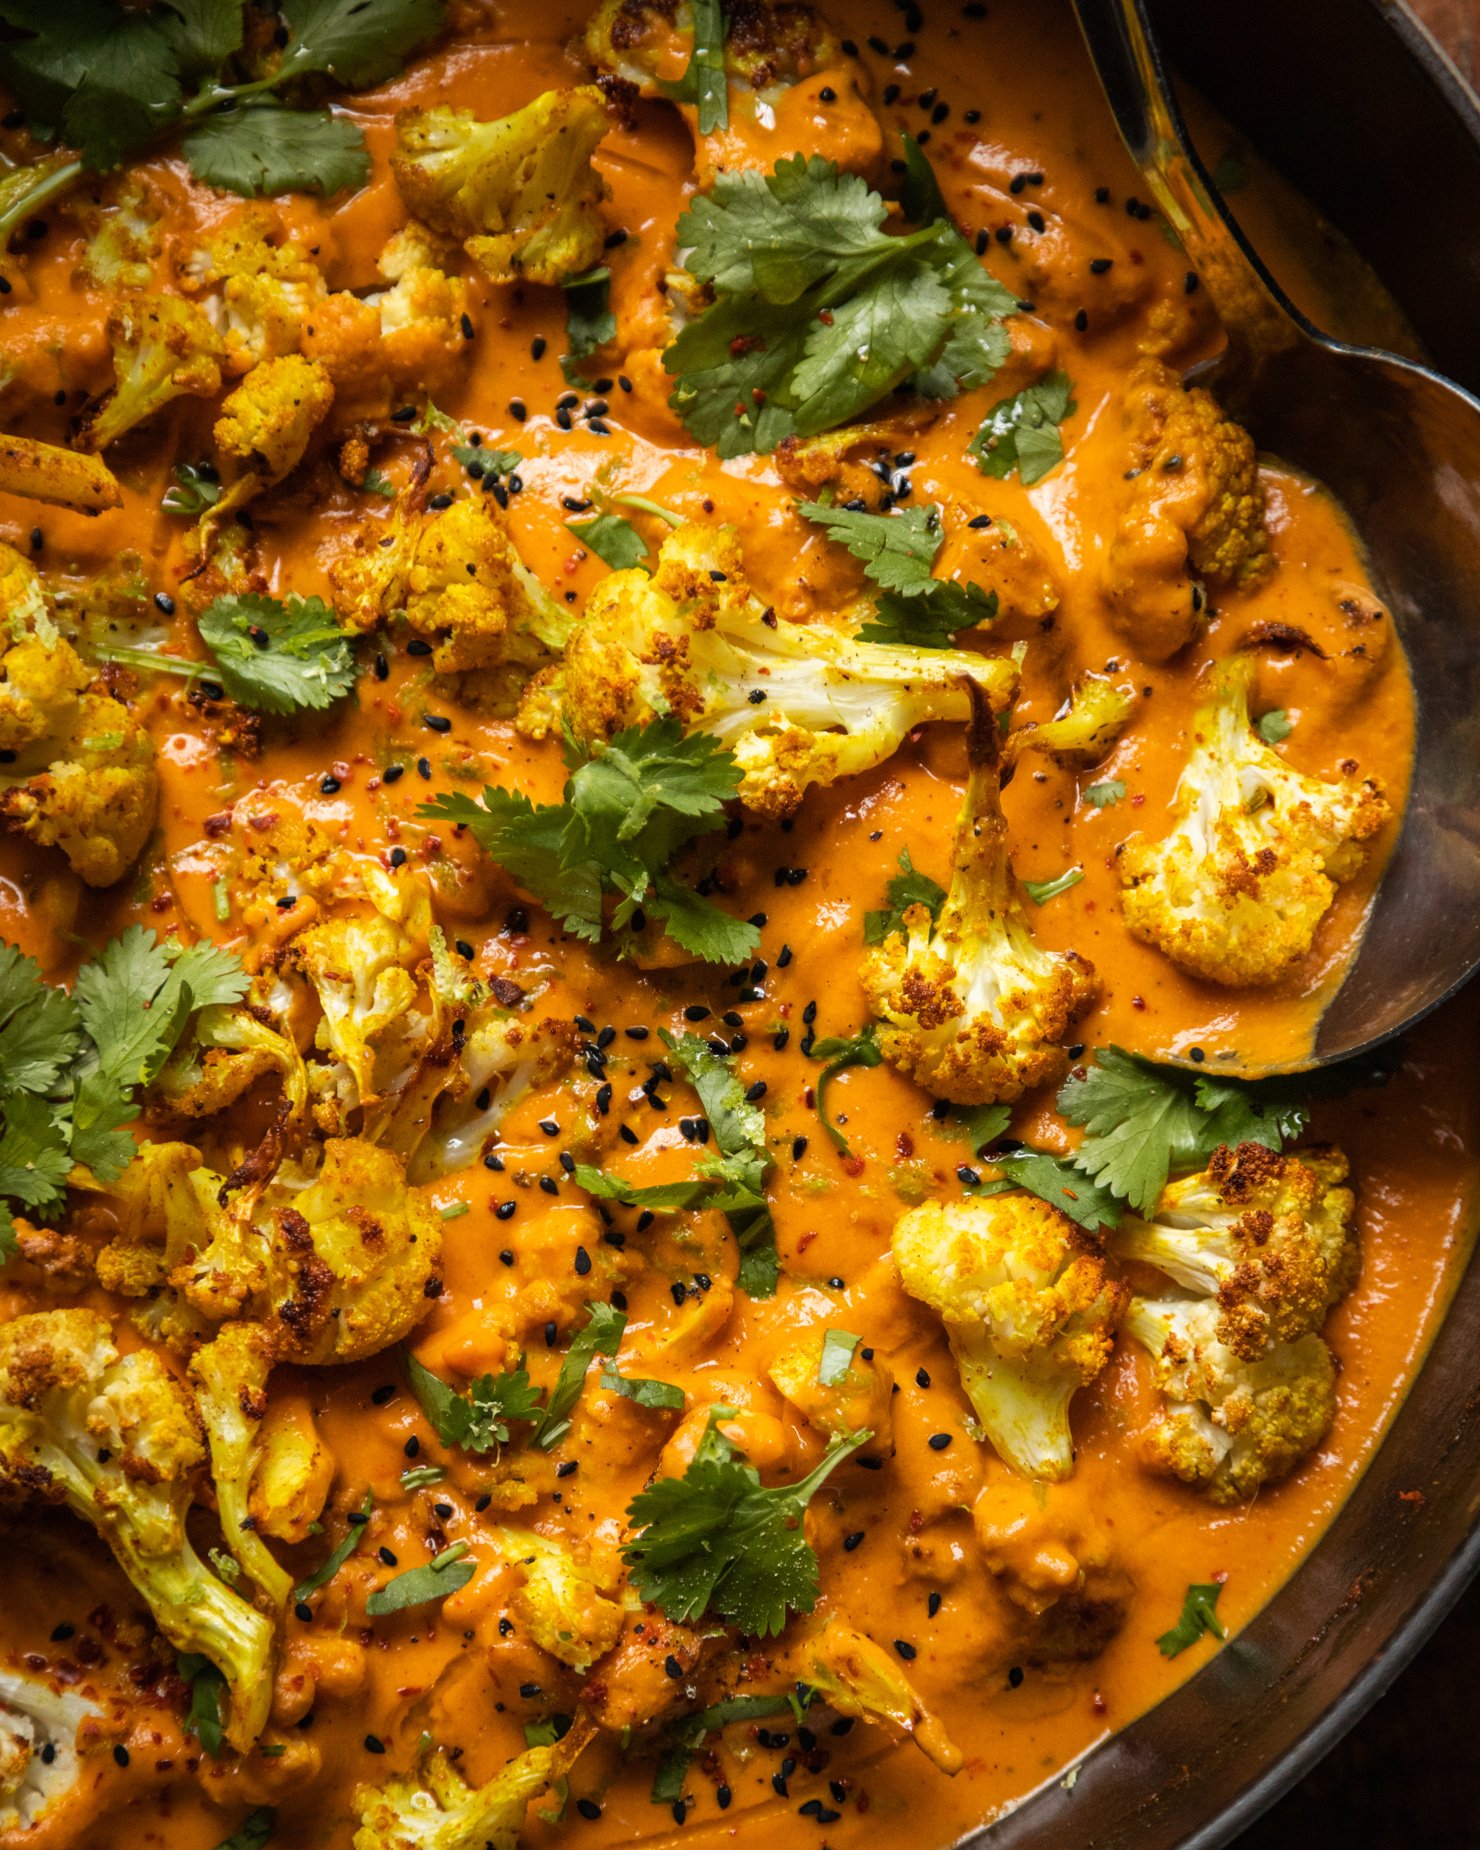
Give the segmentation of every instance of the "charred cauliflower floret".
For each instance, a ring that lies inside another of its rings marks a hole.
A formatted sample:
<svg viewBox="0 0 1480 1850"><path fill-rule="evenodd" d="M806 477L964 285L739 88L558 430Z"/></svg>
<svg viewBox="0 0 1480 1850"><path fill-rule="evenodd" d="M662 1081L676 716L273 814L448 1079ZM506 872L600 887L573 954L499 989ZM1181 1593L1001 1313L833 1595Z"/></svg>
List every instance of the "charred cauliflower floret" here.
<svg viewBox="0 0 1480 1850"><path fill-rule="evenodd" d="M483 1786L471 1786L446 1753L434 1752L411 1774L393 1776L378 1787L360 1786L354 1798L359 1823L352 1850L516 1850L529 1805L566 1774L595 1732L589 1723L580 1720L554 1745L528 1748Z"/></svg>
<svg viewBox="0 0 1480 1850"><path fill-rule="evenodd" d="M294 1119L301 1119L307 1106L307 1078L302 1058L291 1040L259 1019L248 1007L217 1006L199 1011L193 1033L181 1041L151 1085L147 1094L150 1116L189 1120L207 1119L235 1104L257 1081L275 1075Z"/></svg>
<svg viewBox="0 0 1480 1850"><path fill-rule="evenodd" d="M1247 588L1259 583L1273 568L1253 443L1241 427L1226 418L1206 391L1183 388L1176 374L1157 359L1140 360L1127 384L1124 412L1130 470L1135 474L1130 499L1108 548L1102 583L1116 624L1149 660L1164 660L1186 644L1198 630L1207 603L1201 584Z"/></svg>
<svg viewBox="0 0 1480 1850"><path fill-rule="evenodd" d="M33 634L14 644L0 658L0 747L7 759L0 771L0 823L43 846L60 848L75 871L89 886L106 887L119 880L141 853L154 821L158 790L153 742L125 705L94 688L92 672L65 640L45 642Z"/></svg>
<svg viewBox="0 0 1480 1850"><path fill-rule="evenodd" d="M367 523L353 545L330 563L329 576L341 599L340 616L349 629L366 633L390 616L400 616L416 636L433 643L432 665L440 672L507 667L531 672L547 663L564 642L571 622L521 560L488 498L476 496L458 499L445 511L395 509L387 525Z"/></svg>
<svg viewBox="0 0 1480 1850"><path fill-rule="evenodd" d="M864 1634L835 1617L805 1637L797 1653L798 1677L838 1714L878 1722L912 1740L942 1772L953 1776L964 1765L964 1755L950 1738L940 1718L928 1708L893 1656Z"/></svg>
<svg viewBox="0 0 1480 1850"><path fill-rule="evenodd" d="M624 1608L610 1596L612 1582L580 1559L568 1545L527 1530L504 1528L497 1532L497 1545L504 1562L517 1573L520 1583L509 1604L512 1615L539 1647L570 1668L582 1673L614 1647L623 1628Z"/></svg>
<svg viewBox="0 0 1480 1850"><path fill-rule="evenodd" d="M62 1812L85 1804L88 1794L81 1776L83 1755L101 1746L103 1711L93 1702L69 1689L54 1689L33 1677L0 1670L0 1833L36 1832L57 1822Z"/></svg>
<svg viewBox="0 0 1480 1850"><path fill-rule="evenodd" d="M1086 768L1103 760L1124 729L1135 706L1134 689L1112 682L1108 676L1089 673L1079 678L1062 710L1051 720L1015 727L1007 736L1003 750L1004 762L1013 766L1025 751L1041 750L1059 764L1072 768Z"/></svg>
<svg viewBox="0 0 1480 1850"><path fill-rule="evenodd" d="M1259 736L1250 722L1248 699L1255 666L1246 655L1218 663L1206 698L1192 719L1193 744L1174 799L1175 826L1162 842L1131 842L1121 856L1122 907L1129 931L1206 981L1232 986L1268 985L1279 981L1310 951L1320 922L1334 900L1336 884L1353 878L1365 859L1362 845L1380 829L1391 812L1378 779L1359 779L1354 761L1343 763L1340 782L1327 782L1299 773Z"/></svg>
<svg viewBox="0 0 1480 1850"><path fill-rule="evenodd" d="M391 165L400 193L411 211L434 228L457 238L492 281L557 284L592 267L600 259L605 234L599 207L606 190L590 159L610 125L604 100L596 86L546 92L512 115L481 122L471 112L444 108L405 111L398 116Z"/></svg>
<svg viewBox="0 0 1480 1850"><path fill-rule="evenodd" d="M1314 1149L1282 1156L1256 1143L1243 1143L1235 1149L1219 1147L1205 1172L1170 1183L1147 1221L1126 1213L1111 1240L1117 1256L1153 1266L1183 1288L1218 1300L1217 1339L1246 1361L1255 1361L1274 1342L1292 1342L1321 1327L1330 1308L1353 1286L1359 1262L1354 1195L1345 1185L1349 1165L1341 1151Z"/></svg>
<svg viewBox="0 0 1480 1850"><path fill-rule="evenodd" d="M626 728L671 712L688 730L706 732L733 751L741 769L740 798L751 809L781 818L796 812L806 788L872 769L892 755L912 728L930 720L964 720L972 710L966 684L974 683L999 710L1016 692L1015 664L953 650L900 647L857 642L830 630L790 624L759 608L751 594L735 529L685 524L663 541L653 575L637 569L612 572L597 586L566 647L563 666L532 685L520 711L520 727L528 736L543 737L567 727L585 748L598 746Z"/></svg>
<svg viewBox="0 0 1480 1850"><path fill-rule="evenodd" d="M277 212L263 203L247 206L231 223L208 239L184 267L183 286L205 297L203 306L224 342L226 372L241 376L261 362L297 352L327 289L322 272L307 249L281 236Z"/></svg>
<svg viewBox="0 0 1480 1850"><path fill-rule="evenodd" d="M880 1025L879 1044L888 1062L937 1095L963 1104L1014 1100L1036 1086L1057 1082L1068 1070L1065 1038L1099 990L1092 966L1075 954L1046 951L1032 935L1011 866L999 794L996 723L980 699L970 731L971 772L957 828L952 879L937 920L922 903L907 908L900 929L868 952L861 968L862 985Z"/></svg>
<svg viewBox="0 0 1480 1850"><path fill-rule="evenodd" d="M1269 1345L1257 1360L1245 1361L1218 1336L1223 1314L1215 1298L1133 1299L1125 1316L1125 1328L1154 1358L1156 1380L1168 1404L1144 1443L1148 1464L1202 1490L1214 1502L1226 1504L1251 1498L1265 1485L1287 1476L1323 1440L1335 1417L1337 1365L1329 1348L1316 1333Z"/></svg>
<svg viewBox="0 0 1480 1850"><path fill-rule="evenodd" d="M325 367L294 353L257 363L223 402L213 433L218 451L227 461L262 478L269 485L281 479L301 461L313 434L334 404L334 386Z"/></svg>
<svg viewBox="0 0 1480 1850"><path fill-rule="evenodd" d="M228 1739L243 1752L262 1730L271 1698L273 1629L269 1621L213 1576L195 1554L184 1527L194 1484L206 1460L198 1417L188 1394L150 1351L120 1356L106 1321L89 1310L71 1309L19 1316L0 1328L0 1484L9 1496L64 1503L98 1531L176 1650L204 1655L221 1671L232 1697Z"/></svg>
<svg viewBox="0 0 1480 1850"><path fill-rule="evenodd" d="M87 447L99 451L179 396L210 397L221 389L223 345L209 319L194 303L174 294L126 295L108 318L108 335L112 344L116 386L89 414L79 435Z"/></svg>
<svg viewBox="0 0 1480 1850"><path fill-rule="evenodd" d="M1110 1358L1116 1325L1130 1293L1111 1276L1096 1244L1059 1211L1034 1196L1014 1194L949 1203L925 1202L897 1221L891 1243L903 1288L941 1316L968 1397L988 1437L1002 1458L1025 1477L1066 1479L1074 1468L1068 1406L1075 1391L1095 1379Z"/></svg>

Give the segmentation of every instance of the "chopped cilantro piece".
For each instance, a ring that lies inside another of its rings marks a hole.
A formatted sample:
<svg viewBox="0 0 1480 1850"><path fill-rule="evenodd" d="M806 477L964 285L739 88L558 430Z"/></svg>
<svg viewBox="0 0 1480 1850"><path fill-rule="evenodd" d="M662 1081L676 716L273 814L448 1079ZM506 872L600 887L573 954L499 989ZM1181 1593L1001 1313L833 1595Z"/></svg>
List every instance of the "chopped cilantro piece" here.
<svg viewBox="0 0 1480 1850"><path fill-rule="evenodd" d="M603 1365L600 1377L601 1388L619 1395L646 1409L670 1411L681 1410L685 1403L684 1390L675 1384L658 1380L623 1376L611 1361Z"/></svg>
<svg viewBox="0 0 1480 1850"><path fill-rule="evenodd" d="M999 402L989 413L968 448L983 473L999 479L1007 477L1015 467L1024 486L1032 486L1049 473L1064 457L1060 423L1075 411L1072 382L1062 371L1054 371L1038 382Z"/></svg>
<svg viewBox="0 0 1480 1850"><path fill-rule="evenodd" d="M648 556L648 547L637 528L622 516L610 513L602 513L589 520L566 522L567 529L588 549L614 570L629 569L643 564Z"/></svg>
<svg viewBox="0 0 1480 1850"><path fill-rule="evenodd" d="M1223 1587L1219 1583L1203 1584L1193 1583L1187 1589L1181 1615L1176 1625L1155 1640L1163 1656L1170 1658L1179 1655L1209 1633L1221 1641L1226 1638L1226 1632L1216 1613L1216 1606Z"/></svg>
<svg viewBox="0 0 1480 1850"><path fill-rule="evenodd" d="M856 1335L841 1329L829 1328L825 1331L819 1363L818 1374L819 1384L826 1387L836 1387L846 1380L861 1339Z"/></svg>
<svg viewBox="0 0 1480 1850"><path fill-rule="evenodd" d="M345 1535L321 1565L294 1587L293 1596L295 1603L303 1602L330 1582L357 1548L368 1526L368 1521L373 1509L373 1494L368 1490L358 1513L363 1520L349 1524Z"/></svg>
<svg viewBox="0 0 1480 1850"><path fill-rule="evenodd" d="M1294 727L1287 711L1283 709L1272 709L1264 714L1257 722L1255 728L1259 736L1267 743L1273 745L1281 742L1290 735Z"/></svg>
<svg viewBox="0 0 1480 1850"><path fill-rule="evenodd" d="M464 1559L470 1548L469 1542L460 1541L443 1551L431 1561L421 1566L401 1572L370 1594L366 1602L366 1613L372 1617L381 1616L445 1598L468 1583L476 1572L476 1562Z"/></svg>
<svg viewBox="0 0 1480 1850"><path fill-rule="evenodd" d="M533 1435L533 1443L542 1450L551 1450L570 1430L570 1415L577 1402L591 1363L597 1354L610 1358L616 1356L626 1324L626 1313L604 1302L596 1301L587 1303L588 1321L574 1336L565 1355L542 1417Z"/></svg>
<svg viewBox="0 0 1480 1850"><path fill-rule="evenodd" d="M1126 784L1119 779L1103 781L1089 786L1083 792L1086 801L1096 808L1103 808L1115 805L1126 796Z"/></svg>
<svg viewBox="0 0 1480 1850"><path fill-rule="evenodd" d="M839 1073L851 1067L873 1068L881 1064L883 1056L877 1042L874 1023L870 1022L858 1033L847 1037L828 1037L815 1041L810 1056L827 1062L815 1085L815 1101L817 1113L829 1137L845 1157L851 1154L849 1143L841 1128L827 1115L826 1096L832 1081Z"/></svg>
<svg viewBox="0 0 1480 1850"><path fill-rule="evenodd" d="M1025 880L1021 882L1029 898L1036 904L1041 906L1079 883L1084 877L1082 868L1075 867L1054 878L1040 882Z"/></svg>
<svg viewBox="0 0 1480 1850"><path fill-rule="evenodd" d="M717 0L692 0L693 43L689 62L680 80L660 83L663 93L674 101L696 106L698 132L703 136L728 127L728 88L725 53L728 22Z"/></svg>
<svg viewBox="0 0 1480 1850"><path fill-rule="evenodd" d="M915 870L908 847L900 852L898 863L901 872L890 879L886 889L888 904L884 909L867 911L864 920L864 938L869 945L879 944L892 934L902 929L904 912L913 905L922 905L927 908L933 921L937 920L946 896L946 889L933 879Z"/></svg>

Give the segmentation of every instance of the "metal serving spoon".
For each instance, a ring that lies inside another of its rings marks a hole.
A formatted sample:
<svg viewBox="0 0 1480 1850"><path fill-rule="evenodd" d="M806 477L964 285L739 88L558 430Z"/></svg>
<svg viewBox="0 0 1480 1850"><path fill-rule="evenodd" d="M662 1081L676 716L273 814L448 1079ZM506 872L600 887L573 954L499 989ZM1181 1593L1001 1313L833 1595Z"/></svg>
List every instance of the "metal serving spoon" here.
<svg viewBox="0 0 1480 1850"><path fill-rule="evenodd" d="M1179 237L1227 332L1227 351L1196 375L1252 433L1261 448L1276 453L1331 488L1364 542L1375 587L1395 619L1410 667L1417 708L1416 756L1401 834L1376 896L1358 952L1321 1018L1310 1055L1286 1071L1337 1061L1393 1036L1453 994L1480 966L1480 402L1456 385L1411 360L1330 339L1300 314L1251 248L1190 144L1141 0L1074 0L1079 22L1118 127L1153 197ZM1218 1070L1252 1078L1273 1070L1243 1049Z"/></svg>

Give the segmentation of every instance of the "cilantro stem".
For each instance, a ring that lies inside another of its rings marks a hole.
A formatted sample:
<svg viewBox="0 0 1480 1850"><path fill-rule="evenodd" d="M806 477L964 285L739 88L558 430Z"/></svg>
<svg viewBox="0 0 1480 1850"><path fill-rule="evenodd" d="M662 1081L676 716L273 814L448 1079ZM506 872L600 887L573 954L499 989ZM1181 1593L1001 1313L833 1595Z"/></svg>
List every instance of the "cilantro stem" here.
<svg viewBox="0 0 1480 1850"><path fill-rule="evenodd" d="M81 177L85 170L81 159L73 159L47 173L0 215L0 250L5 247L19 224L59 194L67 190Z"/></svg>
<svg viewBox="0 0 1480 1850"><path fill-rule="evenodd" d="M623 506L648 513L663 520L674 529L684 524L684 516L646 496L638 494L623 493L609 496L610 504Z"/></svg>
<svg viewBox="0 0 1480 1850"><path fill-rule="evenodd" d="M92 645L91 653L102 660L151 672L175 674L192 681L211 671L211 663L164 655L146 649L114 644Z"/></svg>

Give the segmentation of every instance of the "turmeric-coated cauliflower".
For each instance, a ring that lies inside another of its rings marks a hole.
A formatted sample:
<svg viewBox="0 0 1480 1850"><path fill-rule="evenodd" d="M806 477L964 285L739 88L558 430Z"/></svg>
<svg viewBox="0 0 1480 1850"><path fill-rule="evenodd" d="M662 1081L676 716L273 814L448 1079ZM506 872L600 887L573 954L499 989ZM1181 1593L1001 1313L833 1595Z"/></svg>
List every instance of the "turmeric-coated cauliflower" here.
<svg viewBox="0 0 1480 1850"><path fill-rule="evenodd" d="M1256 1360L1246 1361L1220 1339L1221 1310L1216 1298L1133 1299L1125 1317L1125 1329L1154 1357L1156 1382L1169 1403L1144 1443L1149 1464L1202 1490L1214 1502L1226 1504L1254 1497L1263 1486L1287 1476L1324 1438L1334 1419L1336 1370L1333 1354L1320 1336L1310 1332L1291 1342L1272 1342Z"/></svg>
<svg viewBox="0 0 1480 1850"><path fill-rule="evenodd" d="M332 407L335 389L325 367L296 353L258 362L224 401L212 435L219 451L225 459L262 477L265 484L276 483L301 461L312 435Z"/></svg>
<svg viewBox="0 0 1480 1850"><path fill-rule="evenodd" d="M1215 586L1253 587L1273 569L1253 443L1245 431L1226 417L1205 390L1184 388L1175 373L1158 359L1144 357L1132 371L1126 389L1123 412L1133 484L1129 500L1107 551L1102 582L1114 621L1148 660L1164 660L1190 641L1200 626L1207 605L1202 580Z"/></svg>
<svg viewBox="0 0 1480 1850"><path fill-rule="evenodd" d="M18 1316L0 1328L0 1489L12 1497L63 1503L95 1528L149 1607L160 1630L180 1652L201 1653L222 1672L232 1699L227 1738L243 1752L262 1730L271 1698L272 1623L212 1575L193 1550L184 1521L206 1458L196 1411L188 1393L149 1350L120 1356L106 1321L91 1310L67 1309Z"/></svg>
<svg viewBox="0 0 1480 1850"><path fill-rule="evenodd" d="M328 293L324 277L308 249L281 235L278 213L264 202L247 205L230 223L207 239L186 264L181 281L186 288L205 297L204 307L225 343L225 371L241 376L260 362L297 352L317 307Z"/></svg>
<svg viewBox="0 0 1480 1850"><path fill-rule="evenodd" d="M858 1342L840 1352L827 1344L828 1331L818 1328L802 1332L772 1359L766 1373L781 1394L820 1435L846 1437L865 1429L873 1435L861 1454L877 1458L892 1453L892 1404L895 1388L892 1371L872 1350L866 1356Z"/></svg>
<svg viewBox="0 0 1480 1850"><path fill-rule="evenodd" d="M936 920L924 904L911 905L902 915L902 927L868 952L859 972L871 1009L880 1022L879 1044L886 1060L937 1095L961 1103L1011 1102L1032 1088L1061 1080L1069 1067L1064 1040L1099 990L1092 966L1076 954L1044 950L1033 937L1010 863L1000 799L996 724L980 698L970 731L971 772L957 828L951 884Z"/></svg>
<svg viewBox="0 0 1480 1850"><path fill-rule="evenodd" d="M1057 1209L1030 1194L923 1203L898 1219L891 1239L895 1263L905 1290L941 1315L966 1392L989 1439L1006 1462L1025 1476L1061 1480L1074 1470L1068 1406L1075 1391L1095 1378L1110 1358L1116 1327L1130 1292L1111 1276L1095 1242Z"/></svg>
<svg viewBox="0 0 1480 1850"><path fill-rule="evenodd" d="M445 1752L434 1752L411 1774L393 1776L377 1787L360 1786L354 1796L359 1825L353 1840L353 1850L516 1850L530 1803L566 1775L596 1731L588 1721L580 1719L553 1745L527 1748L482 1786L471 1786Z"/></svg>
<svg viewBox="0 0 1480 1850"><path fill-rule="evenodd" d="M952 1776L964 1765L964 1755L951 1739L939 1717L930 1710L894 1658L868 1636L834 1617L805 1636L797 1652L798 1677L838 1714L881 1723L912 1740L942 1772Z"/></svg>
<svg viewBox="0 0 1480 1850"><path fill-rule="evenodd" d="M1378 779L1358 779L1356 761L1344 761L1340 782L1325 782L1296 771L1253 729L1248 705L1255 664L1246 656L1231 657L1216 665L1207 697L1192 718L1193 744L1175 796L1176 825L1163 841L1129 843L1120 859L1123 912L1130 932L1205 980L1235 987L1275 984L1307 955L1338 884L1352 878L1365 860L1363 845L1389 818L1390 808Z"/></svg>
<svg viewBox="0 0 1480 1850"><path fill-rule="evenodd" d="M592 1565L579 1559L569 1545L529 1530L502 1528L495 1535L501 1557L520 1576L520 1584L510 1602L510 1613L539 1647L575 1671L584 1672L616 1644L624 1619L623 1605L611 1597L612 1577L600 1574Z"/></svg>
<svg viewBox="0 0 1480 1850"><path fill-rule="evenodd" d="M704 731L732 750L741 769L740 798L749 808L780 818L796 812L807 787L870 770L890 757L913 727L931 720L963 720L972 711L967 686L974 683L997 710L1016 692L1018 673L1013 662L960 651L863 643L828 629L783 622L753 599L735 529L689 523L668 534L651 576L637 568L610 573L597 587L570 638L562 667L535 680L520 710L519 729L538 739L568 727L583 748L598 746L622 730L671 712L690 731Z"/></svg>
<svg viewBox="0 0 1480 1850"><path fill-rule="evenodd" d="M1246 1362L1256 1360L1273 1342L1290 1342L1321 1327L1330 1308L1353 1286L1359 1262L1354 1195L1345 1185L1349 1163L1338 1149L1313 1149L1282 1156L1259 1144L1246 1142L1233 1149L1223 1145L1214 1154L1206 1171L1174 1181L1164 1189L1148 1221L1127 1213L1110 1239L1117 1256L1151 1265L1186 1289L1217 1299L1217 1338Z"/></svg>
<svg viewBox="0 0 1480 1850"><path fill-rule="evenodd" d="M41 1833L43 1827L57 1828L64 1812L79 1814L74 1821L81 1829L90 1793L83 1775L83 1757L102 1748L104 1711L94 1702L65 1687L56 1689L34 1677L0 1670L0 1839L14 1843L21 1833Z"/></svg>
<svg viewBox="0 0 1480 1850"><path fill-rule="evenodd" d="M33 633L14 643L0 659L0 824L43 846L60 848L77 874L90 886L107 887L120 879L141 853L154 822L158 790L154 746L149 735L123 703L93 688L93 673L64 639L45 641Z"/></svg>
<svg viewBox="0 0 1480 1850"><path fill-rule="evenodd" d="M405 111L398 116L391 165L399 189L410 210L433 227L457 238L492 281L557 284L592 267L600 258L605 237L599 207L606 190L590 159L611 124L601 91L594 86L546 92L509 116L481 122L471 112L444 108Z"/></svg>
<svg viewBox="0 0 1480 1850"><path fill-rule="evenodd" d="M460 498L444 510L394 508L387 524L365 522L350 546L329 564L329 577L340 597L340 616L348 629L366 633L390 616L401 616L415 635L433 643L432 665L441 672L505 667L530 672L548 662L565 640L571 621L520 559L491 501L482 495Z"/></svg>
<svg viewBox="0 0 1480 1850"><path fill-rule="evenodd" d="M193 302L171 294L125 295L107 320L116 380L115 388L89 412L79 434L86 447L99 451L176 398L186 395L208 398L220 390L223 346L209 319Z"/></svg>

